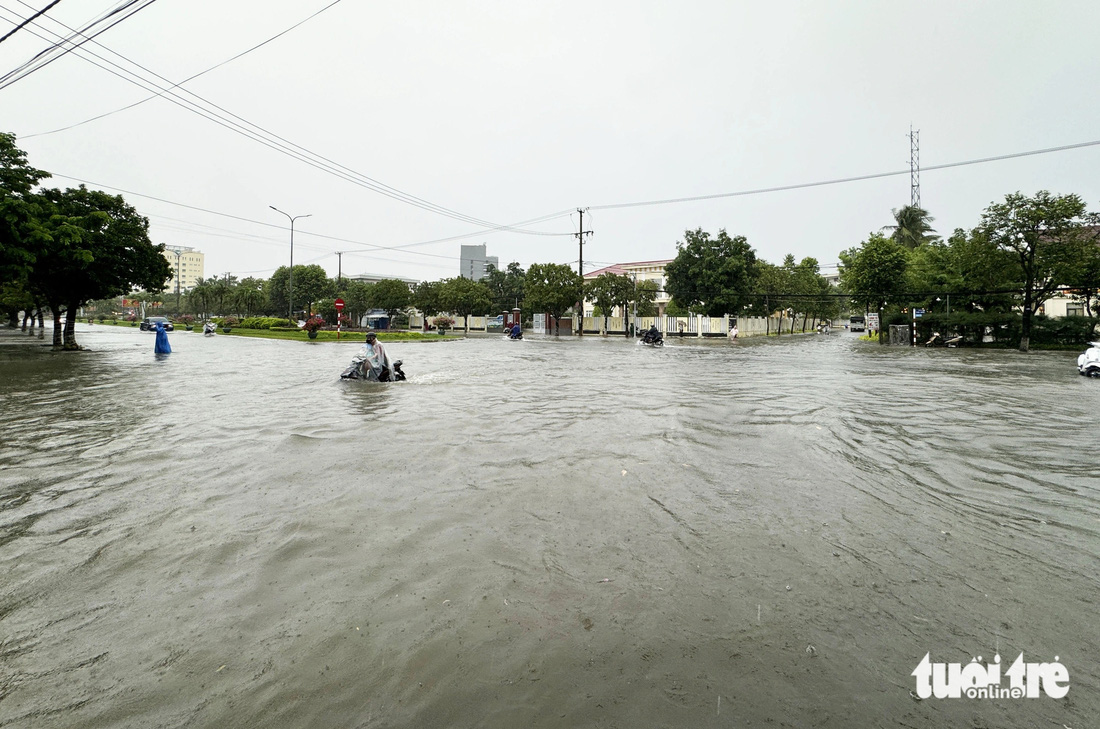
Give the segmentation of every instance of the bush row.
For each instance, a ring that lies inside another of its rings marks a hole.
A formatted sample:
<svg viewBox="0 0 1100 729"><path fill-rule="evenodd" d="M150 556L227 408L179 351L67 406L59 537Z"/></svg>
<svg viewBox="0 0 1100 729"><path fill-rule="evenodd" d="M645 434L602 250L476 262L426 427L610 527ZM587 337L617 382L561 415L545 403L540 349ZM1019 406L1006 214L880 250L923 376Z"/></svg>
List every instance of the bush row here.
<svg viewBox="0 0 1100 729"><path fill-rule="evenodd" d="M248 317L241 321L237 326L247 329L268 329L284 327L290 327L291 323L288 319L273 317Z"/></svg>

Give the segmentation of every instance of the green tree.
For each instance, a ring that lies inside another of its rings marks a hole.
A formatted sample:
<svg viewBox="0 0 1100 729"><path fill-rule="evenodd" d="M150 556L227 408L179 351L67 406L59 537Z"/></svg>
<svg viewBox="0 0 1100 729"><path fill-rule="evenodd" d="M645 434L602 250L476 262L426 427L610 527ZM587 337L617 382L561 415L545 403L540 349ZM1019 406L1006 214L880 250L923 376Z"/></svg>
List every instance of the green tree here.
<svg viewBox="0 0 1100 729"><path fill-rule="evenodd" d="M302 307L307 313L311 313L313 303L327 297L332 297L335 289L334 284L322 266L314 265L295 265L293 271L293 301L295 308ZM290 302L287 297L289 289L289 267L281 266L274 273L268 283L267 288L268 297L276 311L284 312L289 310Z"/></svg>
<svg viewBox="0 0 1100 729"><path fill-rule="evenodd" d="M1081 258L1087 241L1092 238L1088 227L1100 222L1095 214L1088 213L1084 202L1076 195L1053 195L1047 191L1041 191L1029 198L1018 192L1006 196L1005 203L991 204L983 214L980 228L997 247L1012 254L1018 266L1023 289L1021 300L1023 310L1019 351L1028 351L1034 310L1052 296L1073 274L1075 263Z"/></svg>
<svg viewBox="0 0 1100 729"><path fill-rule="evenodd" d="M851 298L852 303L864 310L876 310L879 316L879 339L881 344L886 342L882 329L882 314L888 303L899 301L905 290L906 280L907 257L904 249L897 243L879 233L872 233L860 247L850 249L840 254L842 265L840 273L843 286Z"/></svg>
<svg viewBox="0 0 1100 729"><path fill-rule="evenodd" d="M894 225L886 226L882 229L892 231L890 238L903 247L909 249L914 249L927 242L932 242L941 240L930 224L934 219L922 208L912 205L908 205L901 208L892 210L895 221Z"/></svg>
<svg viewBox="0 0 1100 729"><path fill-rule="evenodd" d="M1071 287L1071 295L1074 300L1083 303L1086 315L1093 317L1100 317L1097 303L1100 298L1100 240L1096 237L1100 234L1100 230L1093 229L1084 236L1086 240L1080 255L1069 275L1065 284Z"/></svg>
<svg viewBox="0 0 1100 729"><path fill-rule="evenodd" d="M31 277L32 289L41 293L55 311L63 303L67 310L63 349L79 349L75 336L76 310L86 302L121 295L139 287L155 292L162 290L172 274L171 267L163 255L164 245L154 246L148 238L148 221L120 197L82 187L76 189L43 191L41 197L50 208L56 234L46 253L36 260Z"/></svg>
<svg viewBox="0 0 1100 729"><path fill-rule="evenodd" d="M202 319L208 319L214 312L214 306L215 298L212 279L197 278L195 284L187 294L186 307Z"/></svg>
<svg viewBox="0 0 1100 729"><path fill-rule="evenodd" d="M784 294L789 291L789 273L786 268L763 261L757 261L756 276L754 286L756 295L751 301L747 311L752 315L765 317L766 335L770 334L771 317L777 312L786 308L786 299Z"/></svg>
<svg viewBox="0 0 1100 729"><path fill-rule="evenodd" d="M654 280L649 279L637 282L631 301L635 303L638 317L651 317L657 315L656 299L659 292L658 283Z"/></svg>
<svg viewBox="0 0 1100 729"><path fill-rule="evenodd" d="M735 314L751 303L751 295L756 276L756 254L743 236L731 237L722 228L715 239L701 229L685 231L684 241L677 241L677 257L666 266L666 290L674 299L700 313L710 316L721 316L728 313Z"/></svg>
<svg viewBox="0 0 1100 729"><path fill-rule="evenodd" d="M39 198L31 193L42 180L50 177L48 172L30 167L24 152L16 147L15 135L0 132L0 284L7 285L16 283L26 290L26 280L31 268L46 245L57 242L42 222L43 214Z"/></svg>
<svg viewBox="0 0 1100 729"><path fill-rule="evenodd" d="M359 327L362 323L363 317L371 310L372 285L362 281L350 280L343 280L342 297L345 301L345 308L344 313L348 318L350 326Z"/></svg>
<svg viewBox="0 0 1100 729"><path fill-rule="evenodd" d="M412 295L408 284L397 279L383 279L372 286L371 293L371 300L374 307L385 310L390 321L394 319L398 312L403 312L411 305Z"/></svg>
<svg viewBox="0 0 1100 729"><path fill-rule="evenodd" d="M246 276L235 288L233 294L233 303L238 312L246 318L256 316L265 310L267 303L267 299L264 289L264 280Z"/></svg>
<svg viewBox="0 0 1100 729"><path fill-rule="evenodd" d="M412 297L412 305L423 314L426 320L442 312L445 308L442 301L442 292L444 283L440 281L422 281L415 286Z"/></svg>
<svg viewBox="0 0 1100 729"><path fill-rule="evenodd" d="M465 317L465 332L468 337L469 330L469 317L473 315L482 315L487 313L491 304L491 298L489 290L484 284L460 276L443 281L440 293L441 302L447 311Z"/></svg>
<svg viewBox="0 0 1100 729"><path fill-rule="evenodd" d="M526 297L534 312L544 312L555 318L555 336L559 335L559 319L582 298L584 285L583 278L568 266L563 264L546 263L548 264L532 264L526 273L524 289Z"/></svg>
<svg viewBox="0 0 1100 729"><path fill-rule="evenodd" d="M515 307L522 306L524 299L524 282L525 272L518 262L513 262L508 264L505 270L500 270L490 265L486 277L481 280L488 288L492 299L490 310L495 313L509 312Z"/></svg>
<svg viewBox="0 0 1100 729"><path fill-rule="evenodd" d="M603 332L607 333L607 321L611 308L622 301L628 301L633 292L633 283L630 278L620 274L605 272L594 279L585 283L585 298L594 301L601 311L603 318ZM623 310L625 322L625 305Z"/></svg>

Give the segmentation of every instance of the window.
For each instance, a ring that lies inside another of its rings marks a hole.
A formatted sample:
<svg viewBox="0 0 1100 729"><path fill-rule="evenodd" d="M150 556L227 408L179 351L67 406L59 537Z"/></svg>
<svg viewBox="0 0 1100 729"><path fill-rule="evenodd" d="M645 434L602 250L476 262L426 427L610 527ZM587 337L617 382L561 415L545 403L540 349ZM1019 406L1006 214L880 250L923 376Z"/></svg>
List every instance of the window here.
<svg viewBox="0 0 1100 729"><path fill-rule="evenodd" d="M1084 306L1080 303L1068 303L1066 309L1066 316L1084 316Z"/></svg>

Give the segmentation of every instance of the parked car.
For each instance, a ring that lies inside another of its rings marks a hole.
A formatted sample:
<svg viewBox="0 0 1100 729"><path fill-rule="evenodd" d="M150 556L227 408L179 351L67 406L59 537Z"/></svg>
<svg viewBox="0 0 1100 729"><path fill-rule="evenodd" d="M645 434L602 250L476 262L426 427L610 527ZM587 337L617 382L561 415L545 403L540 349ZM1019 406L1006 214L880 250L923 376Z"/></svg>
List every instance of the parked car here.
<svg viewBox="0 0 1100 729"><path fill-rule="evenodd" d="M163 325L165 330L170 332L175 330L171 321L165 317L147 317L140 323L140 331L155 331L157 322Z"/></svg>

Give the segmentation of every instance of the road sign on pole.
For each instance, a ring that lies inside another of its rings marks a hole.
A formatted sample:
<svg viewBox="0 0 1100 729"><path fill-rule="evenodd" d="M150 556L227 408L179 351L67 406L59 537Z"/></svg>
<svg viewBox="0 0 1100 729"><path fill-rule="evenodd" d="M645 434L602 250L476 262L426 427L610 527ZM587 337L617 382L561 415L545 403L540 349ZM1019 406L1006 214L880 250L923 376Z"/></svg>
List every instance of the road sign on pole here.
<svg viewBox="0 0 1100 729"><path fill-rule="evenodd" d="M342 298L338 298L334 300L334 305L337 311L338 315L337 317L338 321L338 334L337 338L340 339L341 331L341 323L342 312L344 308L345 304L344 300Z"/></svg>

